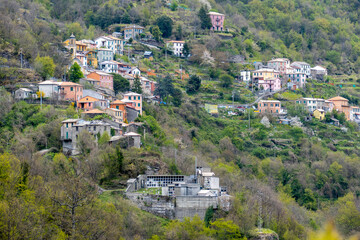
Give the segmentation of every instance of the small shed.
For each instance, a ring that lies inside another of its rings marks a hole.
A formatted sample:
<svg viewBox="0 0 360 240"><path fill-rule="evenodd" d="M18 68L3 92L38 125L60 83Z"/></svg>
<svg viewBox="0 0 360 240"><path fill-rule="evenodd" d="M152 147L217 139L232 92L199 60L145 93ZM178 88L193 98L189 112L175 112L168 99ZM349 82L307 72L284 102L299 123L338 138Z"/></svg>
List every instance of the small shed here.
<svg viewBox="0 0 360 240"><path fill-rule="evenodd" d="M148 59L153 60L153 55L152 51L145 51L144 54L144 58Z"/></svg>

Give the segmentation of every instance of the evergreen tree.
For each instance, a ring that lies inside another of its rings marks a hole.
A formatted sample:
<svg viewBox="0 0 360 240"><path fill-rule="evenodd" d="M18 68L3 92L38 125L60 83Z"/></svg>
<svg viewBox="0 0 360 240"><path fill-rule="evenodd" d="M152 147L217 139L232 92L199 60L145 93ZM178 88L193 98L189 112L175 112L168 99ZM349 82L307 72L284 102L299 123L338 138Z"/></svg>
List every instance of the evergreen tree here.
<svg viewBox="0 0 360 240"><path fill-rule="evenodd" d="M152 32L151 30L153 36L157 42L159 42L162 35L162 33L159 28L160 27L156 26L152 28Z"/></svg>
<svg viewBox="0 0 360 240"><path fill-rule="evenodd" d="M163 15L156 20L156 24L159 28L162 33L162 36L165 38L170 37L172 33L172 27L173 23L172 19L167 16Z"/></svg>
<svg viewBox="0 0 360 240"><path fill-rule="evenodd" d="M140 79L138 75L136 75L134 81L132 88L132 91L138 93L138 94L142 94L142 87Z"/></svg>
<svg viewBox="0 0 360 240"><path fill-rule="evenodd" d="M201 85L201 80L198 76L194 75L192 75L189 79L186 86L186 92L189 94L195 93L200 89Z"/></svg>
<svg viewBox="0 0 360 240"><path fill-rule="evenodd" d="M175 35L176 35L176 40L181 40L183 38L183 34L181 25L179 24L177 27Z"/></svg>
<svg viewBox="0 0 360 240"><path fill-rule="evenodd" d="M69 79L71 82L78 83L80 79L84 77L83 73L82 73L80 65L76 62L71 66L71 67L69 71Z"/></svg>
<svg viewBox="0 0 360 240"><path fill-rule="evenodd" d="M201 28L204 29L210 29L212 26L211 20L209 14L208 16L208 11L206 7L204 6L202 6L199 11L198 14L198 16L201 22Z"/></svg>
<svg viewBox="0 0 360 240"><path fill-rule="evenodd" d="M185 43L183 49L183 55L184 57L188 57L190 54L190 47L188 43Z"/></svg>
<svg viewBox="0 0 360 240"><path fill-rule="evenodd" d="M130 82L126 79L120 75L118 74L112 73L113 77L113 86L115 93L116 94L120 92L125 92L130 90Z"/></svg>

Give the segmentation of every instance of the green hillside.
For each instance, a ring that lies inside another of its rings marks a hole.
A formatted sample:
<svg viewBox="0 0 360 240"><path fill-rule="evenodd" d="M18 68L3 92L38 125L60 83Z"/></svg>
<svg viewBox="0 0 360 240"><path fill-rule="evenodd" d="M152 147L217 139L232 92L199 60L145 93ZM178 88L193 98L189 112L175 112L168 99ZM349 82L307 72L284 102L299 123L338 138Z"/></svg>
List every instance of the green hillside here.
<svg viewBox="0 0 360 240"><path fill-rule="evenodd" d="M0 239L260 239L261 234L278 235L280 240L311 239L346 239L360 234L360 128L356 123L345 120L345 115L335 112L326 114L326 120L304 120L308 115L302 107L295 105L294 100L302 97L329 98L339 95L347 98L352 105L360 105L360 50L359 1L353 0L334 1L324 0L223 0L176 0L172 1L154 0L133 1L127 0L0 0L0 220ZM109 136L104 134L95 145L90 133L80 136L81 154L74 157L63 155L60 135L61 121L82 116L72 105L39 105L14 100L10 92L26 82L38 82L49 77L61 78L69 76L68 69L71 59L62 43L73 33L77 39L90 39L119 30L122 25L131 23L146 27L141 39L134 39L123 55L115 59L154 72L148 78L159 83L157 93L166 104L156 104L144 101L143 114L135 120L144 124L140 132L142 145L140 149L123 149L108 144ZM162 174L193 174L196 156L200 165L209 166L227 187L232 199L231 211L208 210L204 221L197 217L181 221L165 219L141 210L123 196L127 180L144 173L148 168L156 169ZM261 123L264 117L251 109L259 95L243 82L234 80L242 69L253 69L253 62L265 62L275 57L286 57L293 61L305 61L312 65L323 65L330 73L323 81L309 80L303 89L279 92L269 98L281 100L290 118L298 117L296 126L280 124L277 117L267 115L269 125ZM213 32L202 28L198 12L204 6L209 10L224 13L226 33ZM175 39L186 41L191 57L177 58L167 51L164 42ZM157 40L149 42L160 47L158 51L143 44L147 35L155 35L164 15L172 20L171 30L163 28ZM225 105L250 104L248 109L235 109L219 108L218 116L212 116L203 109L206 103ZM153 60L143 59L136 53L151 50L154 55ZM330 117L338 119L342 126L332 126ZM241 55L241 62L228 61L232 56ZM50 70L44 68L44 61L48 64Z"/></svg>

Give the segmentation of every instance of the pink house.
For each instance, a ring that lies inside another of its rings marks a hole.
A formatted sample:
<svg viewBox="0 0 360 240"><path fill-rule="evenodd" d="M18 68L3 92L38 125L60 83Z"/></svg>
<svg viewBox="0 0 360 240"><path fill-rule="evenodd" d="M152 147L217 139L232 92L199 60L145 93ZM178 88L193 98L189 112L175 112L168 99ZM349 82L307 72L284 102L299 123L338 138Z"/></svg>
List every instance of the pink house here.
<svg viewBox="0 0 360 240"><path fill-rule="evenodd" d="M281 76L282 75L286 74L287 71L290 66L290 60L286 58L275 58L277 59L273 59L269 61L268 62L268 67L275 70L280 72Z"/></svg>
<svg viewBox="0 0 360 240"><path fill-rule="evenodd" d="M220 13L214 12L210 12L207 14L209 14L211 21L212 25L211 30L218 31L224 31L224 26L223 28L225 17L225 15Z"/></svg>
<svg viewBox="0 0 360 240"><path fill-rule="evenodd" d="M101 81L100 82L100 87L108 88L109 89L113 90L113 75L106 73L102 71L93 71L85 77L93 79Z"/></svg>
<svg viewBox="0 0 360 240"><path fill-rule="evenodd" d="M281 89L281 80L278 78L274 78L276 79L259 80L258 83L258 88L263 90L272 92L277 91Z"/></svg>
<svg viewBox="0 0 360 240"><path fill-rule="evenodd" d="M76 101L80 100L83 96L83 87L82 85L71 82L61 82L59 87L61 99L66 100L72 101Z"/></svg>

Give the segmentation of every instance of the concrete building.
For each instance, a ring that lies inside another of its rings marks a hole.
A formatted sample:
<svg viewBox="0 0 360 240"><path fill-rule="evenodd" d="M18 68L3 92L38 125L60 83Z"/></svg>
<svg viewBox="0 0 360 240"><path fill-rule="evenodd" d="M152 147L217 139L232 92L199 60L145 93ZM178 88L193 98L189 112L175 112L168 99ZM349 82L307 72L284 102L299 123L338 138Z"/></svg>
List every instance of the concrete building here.
<svg viewBox="0 0 360 240"><path fill-rule="evenodd" d="M291 82L292 83L298 86L298 88L302 88L305 87L307 76L306 74L302 73L294 73L292 74L288 74L287 76L288 78Z"/></svg>
<svg viewBox="0 0 360 240"><path fill-rule="evenodd" d="M107 100L103 99L98 99L93 97L88 96L81 98L77 103L77 108L83 110L87 111L92 110L96 108L105 109L109 107L108 102Z"/></svg>
<svg viewBox="0 0 360 240"><path fill-rule="evenodd" d="M280 75L279 71L272 69L267 68L263 68L258 70L253 71L253 76L252 76L254 83L258 81L259 80L268 80L275 79L280 77Z"/></svg>
<svg viewBox="0 0 360 240"><path fill-rule="evenodd" d="M71 82L62 82L59 84L59 88L60 98L62 100L72 101L75 102L80 100L83 96L83 87L82 85Z"/></svg>
<svg viewBox="0 0 360 240"><path fill-rule="evenodd" d="M277 59L273 59L269 61L268 62L268 68L269 68L273 69L277 71L282 75L286 74L286 69L290 67L290 60L286 58L275 58Z"/></svg>
<svg viewBox="0 0 360 240"><path fill-rule="evenodd" d="M247 82L251 81L251 71L249 70L242 70L244 71L240 71L240 79L238 79L242 82Z"/></svg>
<svg viewBox="0 0 360 240"><path fill-rule="evenodd" d="M309 64L305 62L302 62L296 61L292 63L291 64L290 66L295 69L295 73L298 74L305 74L307 78L308 77L311 75L311 69L310 64Z"/></svg>
<svg viewBox="0 0 360 240"><path fill-rule="evenodd" d="M186 41L176 41L172 40L174 41L169 41L166 43L168 48L172 51L175 56L182 57L183 55L183 50L185 42Z"/></svg>
<svg viewBox="0 0 360 240"><path fill-rule="evenodd" d="M277 91L281 89L281 80L278 78L274 78L276 79L259 80L257 81L256 86L261 90L272 92Z"/></svg>
<svg viewBox="0 0 360 240"><path fill-rule="evenodd" d="M326 100L318 98L301 98L296 101L297 104L301 104L305 106L305 110L306 108L311 113L317 109L321 109L325 111L326 112L330 112L333 110L334 106L333 102Z"/></svg>
<svg viewBox="0 0 360 240"><path fill-rule="evenodd" d="M131 24L129 25L128 25L122 29L123 35L125 40L129 40L130 38L134 39L144 31L144 27L136 25Z"/></svg>
<svg viewBox="0 0 360 240"><path fill-rule="evenodd" d="M277 114L281 113L281 102L277 100L260 100L258 104L258 109L260 113L264 113Z"/></svg>
<svg viewBox="0 0 360 240"><path fill-rule="evenodd" d="M68 119L62 122L61 133L61 138L63 145L63 152L75 155L79 153L79 150L77 144L79 135L82 131L86 131L90 133L94 138L95 143L97 143L97 138L99 134L100 136L106 132L111 136L111 128L109 124L101 121L87 121L80 119Z"/></svg>
<svg viewBox="0 0 360 240"><path fill-rule="evenodd" d="M94 79L99 81L100 82L99 86L105 88L107 88L113 91L113 75L107 73L102 71L94 71L92 72L85 77L87 78Z"/></svg>
<svg viewBox="0 0 360 240"><path fill-rule="evenodd" d="M124 100L120 100L123 102L127 101L131 101L135 103L135 108L142 116L142 95L137 93L131 92L124 94Z"/></svg>
<svg viewBox="0 0 360 240"><path fill-rule="evenodd" d="M60 83L62 82L59 82L51 80L48 80L38 83L39 91L43 93L45 98L48 98L59 99L60 89Z"/></svg>
<svg viewBox="0 0 360 240"><path fill-rule="evenodd" d="M37 98L37 97L36 93L32 90L27 88L21 88L17 89L14 93L15 100L16 99L24 99L33 98Z"/></svg>
<svg viewBox="0 0 360 240"><path fill-rule="evenodd" d="M104 48L99 48L97 51L97 59L99 63L106 61L114 60L114 54L113 50Z"/></svg>
<svg viewBox="0 0 360 240"><path fill-rule="evenodd" d="M210 29L214 31L224 31L224 25L225 15L220 13L214 12L209 12L208 14L211 20L212 26Z"/></svg>
<svg viewBox="0 0 360 240"><path fill-rule="evenodd" d="M107 73L119 73L118 70L118 62L117 62L113 60L111 60L109 61L100 62L99 64L99 68L103 71Z"/></svg>
<svg viewBox="0 0 360 240"><path fill-rule="evenodd" d="M323 80L326 75L327 77L327 69L321 66L316 66L310 69L311 75L311 77L314 79Z"/></svg>

